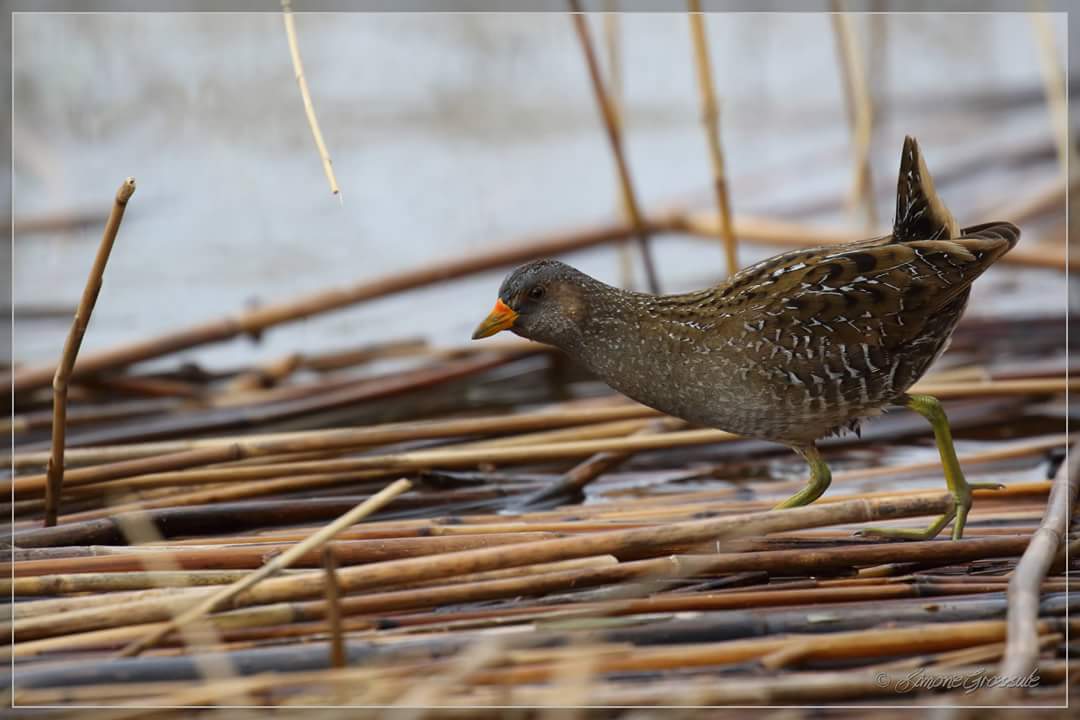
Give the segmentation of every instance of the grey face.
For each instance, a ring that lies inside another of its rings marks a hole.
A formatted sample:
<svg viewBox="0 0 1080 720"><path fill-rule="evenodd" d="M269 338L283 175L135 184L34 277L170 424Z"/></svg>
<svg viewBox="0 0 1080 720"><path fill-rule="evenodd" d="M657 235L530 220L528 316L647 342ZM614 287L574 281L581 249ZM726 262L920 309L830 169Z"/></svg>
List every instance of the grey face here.
<svg viewBox="0 0 1080 720"><path fill-rule="evenodd" d="M588 277L568 265L552 260L539 260L520 266L509 274L500 288L499 299L518 315L510 331L523 337L563 348L573 347L580 339L580 324L588 310L585 295Z"/></svg>

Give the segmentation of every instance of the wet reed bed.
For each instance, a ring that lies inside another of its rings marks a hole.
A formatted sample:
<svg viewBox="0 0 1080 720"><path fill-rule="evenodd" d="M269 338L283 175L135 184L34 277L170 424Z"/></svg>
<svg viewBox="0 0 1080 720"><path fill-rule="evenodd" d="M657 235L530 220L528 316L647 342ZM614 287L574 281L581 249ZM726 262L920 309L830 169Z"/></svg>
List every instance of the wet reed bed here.
<svg viewBox="0 0 1080 720"><path fill-rule="evenodd" d="M891 413L866 426L867 432L822 444L836 471L831 493L806 509L772 511L770 506L802 484L802 470L783 448L681 423L608 393L547 349L514 341L445 350L406 340L213 374L188 370L114 373L128 393L73 380L72 407L66 468L55 527L43 527L47 425L32 395L16 397L14 473L3 480L12 500L14 550L2 583L13 598L6 654L15 664L13 699L18 704L233 704L239 694L254 704L549 704L573 697L575 703L738 703L888 701L929 692L902 682L908 675L991 672L1003 658L1011 571L1040 527L1054 481L1066 484L1067 413L1055 400L1074 387L1063 361L1043 353L1001 353L990 339L1015 333L1018 320L979 320L960 326L955 355L921 385L945 400L970 479L1005 483L1001 491L979 491L963 541L892 542L852 534L865 523L920 525L949 506L928 429L908 413ZM1035 658L1044 693L1066 682L1063 665L1070 601L1062 549L1036 584ZM184 383L192 392L155 405L159 381ZM222 661L226 673L206 675L209 657ZM386 504L370 512L363 505L382 492ZM895 679L888 688L872 680L882 672Z"/></svg>
<svg viewBox="0 0 1080 720"><path fill-rule="evenodd" d="M58 363L8 368L13 395L11 471L0 480L9 496L11 551L0 581L11 597L5 654L15 670L7 691L15 705L112 705L112 717L155 717L155 707L194 705L377 705L432 706L654 705L1002 702L1002 693L1024 693L1025 705L1060 703L1069 682L1067 634L1078 630L1068 573L1079 541L1071 525L1080 472L1065 450L1073 443L1065 395L1080 388L1068 372L1065 308L1049 302L1040 313L974 313L959 324L951 349L915 389L943 400L969 480L1004 484L1000 491L978 490L963 540L890 541L856 534L865 525L920 527L952 506L928 424L908 411L889 412L855 434L826 439L820 448L835 471L831 491L808 508L771 509L805 483L803 463L782 446L696 428L613 394L549 348L510 339L439 348L418 337L393 337L321 353L297 352L256 364L212 369L173 360L175 353L272 330L275 326L540 257L635 241L644 257L667 236L723 238L729 260L740 240L751 252L847 241L864 235L855 230L732 213L701 18L690 25L713 182L710 210L639 208L624 158L621 122L581 16L573 18L616 163L625 220L499 244L497 249L279 302L75 358L79 344ZM1011 294L1040 293L1047 274L1073 271L1062 229L1050 222L1065 201L1061 184L984 205L1026 228L1024 240L1002 263ZM1056 159L1041 144L989 150L935 174L944 193L954 178L995 170L1002 155L1030 163ZM875 190L864 153L853 169L859 201L872 208ZM1002 669L1013 688L970 687Z"/></svg>

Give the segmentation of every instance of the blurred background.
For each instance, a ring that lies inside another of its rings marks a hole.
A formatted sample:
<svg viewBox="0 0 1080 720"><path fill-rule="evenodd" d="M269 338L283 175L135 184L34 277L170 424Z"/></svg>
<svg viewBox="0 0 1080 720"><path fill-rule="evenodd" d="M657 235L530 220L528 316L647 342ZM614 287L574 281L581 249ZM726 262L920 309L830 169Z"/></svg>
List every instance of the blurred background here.
<svg viewBox="0 0 1080 720"><path fill-rule="evenodd" d="M86 278L115 189L128 174L139 181L109 264L82 354L311 292L364 281L423 264L504 248L529 237L609 222L620 213L615 169L578 43L566 13L464 14L302 14L296 16L297 35L311 95L342 192L342 203L330 195L302 106L279 13L18 14L13 17L15 362L55 362ZM1048 56L1065 71L1066 15L1044 15L1043 35L1027 13L956 14L918 13L850 16L874 104L870 165L876 189L876 228L890 225L898 157L904 134L917 135L941 192L962 225L980 222L1046 188L1063 183L1052 104L1047 103ZM733 212L852 230L866 229L866 216L851 204L853 148L836 35L829 14L710 14L706 21ZM710 173L686 14L649 13L589 18L606 77L617 71L629 163L641 203L650 212L674 206L713 209ZM462 344L491 304L504 271L496 270L273 328L260 339L205 346L178 356L212 367L415 335L443 344ZM976 285L969 315L1060 311L1066 302L1066 276L1056 270L998 267ZM727 274L719 240L671 236L652 243L665 292L709 285ZM645 286L637 255L628 275L615 247L578 252L569 261L607 282ZM1064 244L1064 198L1023 223L1023 245ZM743 266L784 248L743 243L738 256ZM1029 282L1036 292L1001 292ZM618 65L611 65L609 38L616 42Z"/></svg>

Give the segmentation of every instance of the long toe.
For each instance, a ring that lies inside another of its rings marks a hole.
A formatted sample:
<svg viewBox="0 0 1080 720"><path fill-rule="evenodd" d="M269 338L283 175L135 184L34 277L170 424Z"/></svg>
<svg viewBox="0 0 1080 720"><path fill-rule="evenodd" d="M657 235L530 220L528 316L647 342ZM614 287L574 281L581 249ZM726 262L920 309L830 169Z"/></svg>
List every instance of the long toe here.
<svg viewBox="0 0 1080 720"><path fill-rule="evenodd" d="M955 514L955 509L940 517L923 530L904 528L892 528L870 527L857 530L854 534L861 537L879 537L912 540L930 540L937 536L941 531L953 518Z"/></svg>

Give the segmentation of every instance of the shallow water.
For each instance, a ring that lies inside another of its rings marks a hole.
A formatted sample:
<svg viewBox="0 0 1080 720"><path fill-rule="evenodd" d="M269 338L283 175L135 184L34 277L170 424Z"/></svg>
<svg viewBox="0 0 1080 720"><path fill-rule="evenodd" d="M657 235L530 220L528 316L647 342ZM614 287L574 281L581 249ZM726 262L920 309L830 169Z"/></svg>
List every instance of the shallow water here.
<svg viewBox="0 0 1080 720"><path fill-rule="evenodd" d="M298 16L299 43L313 99L343 193L343 205L330 197L301 107L280 18L277 14L18 15L14 19L15 215L21 219L69 209L107 209L116 185L129 174L139 182L114 252L83 351L99 349L313 291L368 280L422 263L476 253L529 235L605 221L617 207L613 167L568 18L561 14L364 14ZM707 23L722 110L723 136L736 212L778 213L802 198L846 194L850 183L848 136L829 20L825 15L750 14L709 16ZM946 165L998 140L1003 146L1049 137L1050 123L1041 103L1020 110L991 105L961 116L946 101L955 94L1040 87L1038 58L1028 18L1018 15L890 15L885 22L886 50L869 56L884 69L875 90L891 100L873 145L876 176L888 185L903 134L918 135L931 166ZM701 127L685 15L622 15L629 159L644 206L659 207L686 196L708 203L709 169ZM493 300L501 270L364 305L268 331L259 346L241 340L180 354L212 366L422 334L442 343L462 343ZM101 233L93 228L16 238L14 258L15 305L74 306ZM1065 302L1065 279L1055 272L996 270L977 285L970 313L1044 311ZM655 243L665 289L683 289L712 282L724 272L719 244L667 238ZM1048 176L1047 165L1020 167L941 187L958 218ZM29 362L55 359L68 327L63 319L16 321L15 360ZM575 254L573 263L608 282L620 282L616 253L601 249ZM739 259L746 264L776 250L744 245ZM844 211L806 219L850 222ZM1003 293L1018 278L1035 292ZM879 200L883 222L892 215L888 195ZM1064 21L1058 22L1059 47L1064 48ZM911 99L929 95L942 100L925 104ZM869 19L857 21L865 39Z"/></svg>

